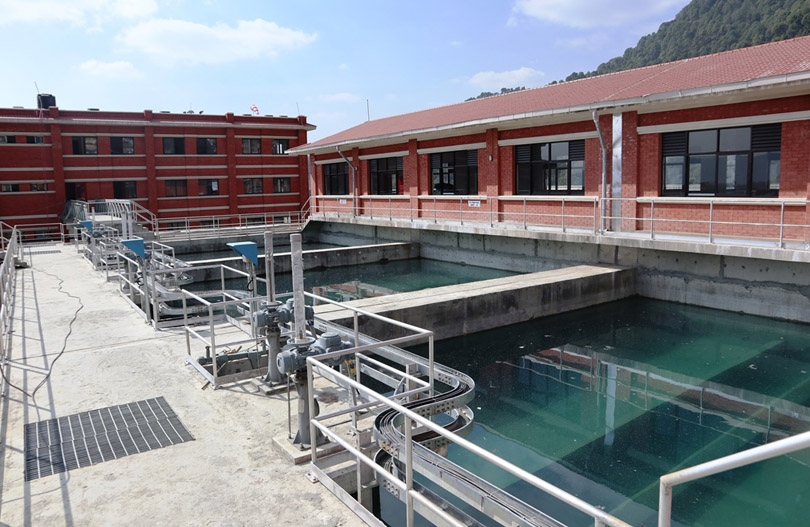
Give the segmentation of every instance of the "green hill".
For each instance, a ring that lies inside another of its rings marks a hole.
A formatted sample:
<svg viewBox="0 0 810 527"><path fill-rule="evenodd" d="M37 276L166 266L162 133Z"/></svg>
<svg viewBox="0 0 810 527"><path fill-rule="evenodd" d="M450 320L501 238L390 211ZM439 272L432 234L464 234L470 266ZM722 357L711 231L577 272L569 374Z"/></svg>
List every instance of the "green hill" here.
<svg viewBox="0 0 810 527"><path fill-rule="evenodd" d="M591 72L575 72L566 77L566 81L724 51L802 36L810 34L810 0L693 0L682 9L672 21L662 23L657 31L641 38L636 46L626 50L622 56L612 58Z"/></svg>

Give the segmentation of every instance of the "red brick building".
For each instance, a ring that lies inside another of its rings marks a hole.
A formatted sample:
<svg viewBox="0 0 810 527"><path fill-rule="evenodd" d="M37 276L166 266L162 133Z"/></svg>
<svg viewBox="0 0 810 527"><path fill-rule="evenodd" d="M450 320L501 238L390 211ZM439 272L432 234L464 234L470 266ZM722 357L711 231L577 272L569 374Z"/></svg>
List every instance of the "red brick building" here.
<svg viewBox="0 0 810 527"><path fill-rule="evenodd" d="M193 216L256 215L300 210L308 196L306 160L286 154L286 149L307 143L307 132L314 129L303 116L294 117L180 114L147 110L143 112L67 111L54 106L41 109L0 109L0 221L12 224L36 224L57 222L67 200L132 199L162 218L176 218Z"/></svg>
<svg viewBox="0 0 810 527"><path fill-rule="evenodd" d="M370 121L291 151L313 156L313 213L419 219L477 220L488 223L508 222L596 230L603 220L607 230L708 234L719 236L778 238L807 245L810 240L810 75L810 36L579 80Z"/></svg>

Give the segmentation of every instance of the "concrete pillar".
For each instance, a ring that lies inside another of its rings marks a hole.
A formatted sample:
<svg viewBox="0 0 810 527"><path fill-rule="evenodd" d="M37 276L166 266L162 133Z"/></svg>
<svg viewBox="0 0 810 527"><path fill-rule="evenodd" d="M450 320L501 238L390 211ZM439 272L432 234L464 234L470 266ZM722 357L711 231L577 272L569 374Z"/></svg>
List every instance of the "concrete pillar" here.
<svg viewBox="0 0 810 527"><path fill-rule="evenodd" d="M638 198L639 137L637 132L638 122L638 112L623 112L621 129L622 137L621 161L622 167L621 195L626 198ZM621 230L626 231L636 230L636 222L631 219L639 216L636 204L628 201L621 204L622 218Z"/></svg>
<svg viewBox="0 0 810 527"><path fill-rule="evenodd" d="M498 144L498 130L495 128L486 130L485 138L486 147L479 151L479 194L490 196L499 196L499 176L500 154Z"/></svg>
<svg viewBox="0 0 810 527"><path fill-rule="evenodd" d="M243 191L240 186L240 182L237 178L237 171L236 167L237 161L236 155L237 151L236 144L235 129L229 126L226 130L226 144L227 186L229 198L229 214L239 214L238 201L238 195ZM234 116L231 112L226 115L226 120L231 124L234 120ZM238 151L241 152L241 138L240 141L240 147ZM268 192L267 189L263 189L263 193Z"/></svg>

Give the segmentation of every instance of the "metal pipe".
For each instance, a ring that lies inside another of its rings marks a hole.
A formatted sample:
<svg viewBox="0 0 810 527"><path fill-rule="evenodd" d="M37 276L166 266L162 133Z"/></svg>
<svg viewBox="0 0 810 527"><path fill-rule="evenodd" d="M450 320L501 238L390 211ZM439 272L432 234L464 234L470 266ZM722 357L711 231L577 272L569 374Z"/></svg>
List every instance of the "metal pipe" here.
<svg viewBox="0 0 810 527"><path fill-rule="evenodd" d="M292 276L294 299L294 309L295 343L301 343L306 342L306 329L305 306L302 246L302 238L301 234L292 234L290 238L291 243Z"/></svg>
<svg viewBox="0 0 810 527"><path fill-rule="evenodd" d="M273 231L267 232L264 233L265 253L265 276L268 301L275 301L275 296L274 263L274 248Z"/></svg>
<svg viewBox="0 0 810 527"><path fill-rule="evenodd" d="M601 175L601 184L602 188L601 197L601 211L600 232L604 233L606 229L605 206L607 195L607 185L606 181L607 177L607 151L601 128L599 124L597 111L593 111L592 115L595 125L602 152Z"/></svg>
<svg viewBox="0 0 810 527"><path fill-rule="evenodd" d="M352 212L353 218L357 213L357 203L356 180L356 171L357 169L341 151L339 147L335 147L338 153L349 166L352 171L352 178L351 182L352 190Z"/></svg>

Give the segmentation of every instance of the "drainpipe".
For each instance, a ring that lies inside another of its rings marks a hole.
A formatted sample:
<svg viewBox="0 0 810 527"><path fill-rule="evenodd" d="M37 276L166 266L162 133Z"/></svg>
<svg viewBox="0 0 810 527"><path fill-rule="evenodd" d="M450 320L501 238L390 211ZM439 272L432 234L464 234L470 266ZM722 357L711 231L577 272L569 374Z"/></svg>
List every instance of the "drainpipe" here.
<svg viewBox="0 0 810 527"><path fill-rule="evenodd" d="M597 111L593 111L593 119L601 146L602 156L601 179L601 184L602 190L600 210L601 217L600 220L600 233L604 233L606 229L606 221L605 212L607 193L606 181L607 159L607 151L598 119Z"/></svg>
<svg viewBox="0 0 810 527"><path fill-rule="evenodd" d="M356 184L356 171L357 169L341 151L339 147L336 147L336 149L339 154L352 170L352 178L351 182L352 192L352 216L355 217L356 216L357 206L356 199L357 201Z"/></svg>

